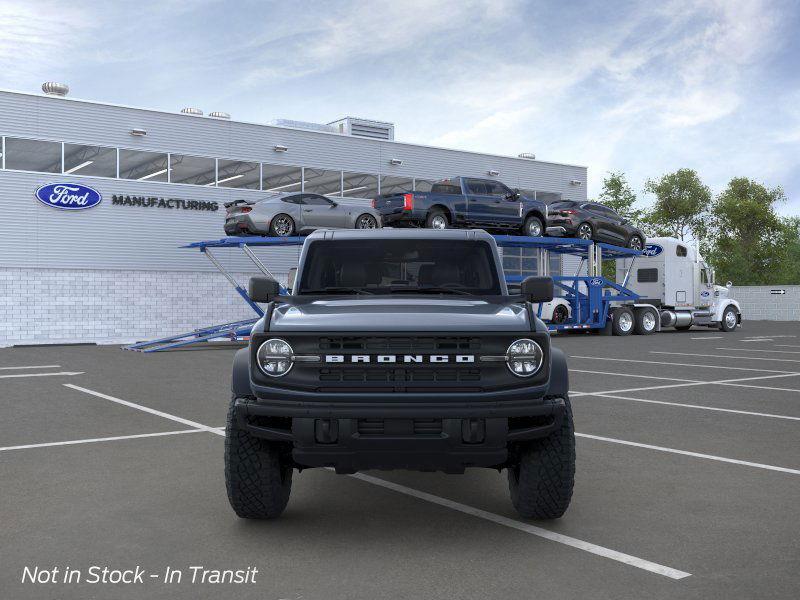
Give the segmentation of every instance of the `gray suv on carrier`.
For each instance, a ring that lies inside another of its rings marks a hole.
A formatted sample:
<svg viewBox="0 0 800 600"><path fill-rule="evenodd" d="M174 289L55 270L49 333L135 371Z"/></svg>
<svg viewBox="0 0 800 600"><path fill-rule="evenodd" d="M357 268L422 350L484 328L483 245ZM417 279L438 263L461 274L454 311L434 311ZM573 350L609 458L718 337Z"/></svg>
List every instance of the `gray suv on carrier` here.
<svg viewBox="0 0 800 600"><path fill-rule="evenodd" d="M325 466L343 474L369 469L405 469L462 473L468 467L507 469L512 502L522 516L544 519L559 518L571 500L575 468L575 442L564 353L552 347L546 326L537 318L531 303L551 300L554 287L550 278L529 278L521 284L521 296L509 296L494 239L483 231L382 230L318 231L306 238L291 295L279 295L278 282L262 276L250 280L250 297L266 304L265 315L253 328L249 346L236 353L226 434L225 473L229 501L240 518L278 517L287 505L294 470Z"/></svg>

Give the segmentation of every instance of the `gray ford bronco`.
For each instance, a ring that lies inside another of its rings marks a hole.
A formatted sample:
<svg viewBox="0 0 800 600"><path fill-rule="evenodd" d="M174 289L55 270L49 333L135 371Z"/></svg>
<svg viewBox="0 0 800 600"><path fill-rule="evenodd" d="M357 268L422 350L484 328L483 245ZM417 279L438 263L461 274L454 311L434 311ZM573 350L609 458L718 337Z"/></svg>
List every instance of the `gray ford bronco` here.
<svg viewBox="0 0 800 600"><path fill-rule="evenodd" d="M572 414L568 397L568 372L564 354L551 346L548 332L531 305L553 299L553 279L533 276L522 283L520 296L509 296L495 240L481 230L380 230L318 231L306 238L291 295L279 295L279 283L266 277L252 278L249 291L254 301L266 303L265 316L254 325L249 346L236 352L233 368L232 396L226 428L225 472L228 497L236 514L245 518L275 518L287 506L294 470L326 466L341 474L370 469L403 469L463 473L466 467L506 468L512 503L521 516L540 519L561 518L571 501L575 467L575 446Z"/></svg>

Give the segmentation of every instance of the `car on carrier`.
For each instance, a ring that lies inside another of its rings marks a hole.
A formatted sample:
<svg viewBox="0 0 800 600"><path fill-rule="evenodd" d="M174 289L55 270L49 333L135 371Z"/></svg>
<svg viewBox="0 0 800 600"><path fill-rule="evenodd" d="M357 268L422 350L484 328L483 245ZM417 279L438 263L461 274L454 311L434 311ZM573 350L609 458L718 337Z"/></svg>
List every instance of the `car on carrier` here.
<svg viewBox="0 0 800 600"><path fill-rule="evenodd" d="M641 251L645 246L646 238L645 234L627 219L608 207L596 202L580 202L568 200L558 200L548 204L548 227L551 231L564 230L560 233L566 237L592 240L630 248Z"/></svg>
<svg viewBox="0 0 800 600"><path fill-rule="evenodd" d="M257 235L279 237L307 234L319 228L375 229L381 226L381 217L379 212L366 205L339 201L317 194L316 193L275 193L261 199L253 200L238 200L225 204L226 212L224 228L226 235L232 236L243 235Z"/></svg>
<svg viewBox="0 0 800 600"><path fill-rule="evenodd" d="M533 304L553 300L553 279L533 276L522 282L519 295L508 294L494 237L482 231L384 229L380 231L317 231L305 239L291 295L281 295L279 283L263 276L250 279L249 297L266 305L264 315L253 327L248 347L238 351L233 363L232 393L226 426L225 475L228 498L238 517L271 519L280 515L288 503L294 474L307 468L329 468L344 474L370 469L403 469L460 473L471 467L506 469L512 503L521 516L540 519L560 518L570 505L575 473L575 441L565 354L552 346L546 326L536 316Z"/></svg>
<svg viewBox="0 0 800 600"><path fill-rule="evenodd" d="M429 192L418 191L381 195L373 200L372 206L380 212L385 226L400 227L417 227L435 229L478 227L486 230L537 237L546 235L547 207L544 202L511 189L497 180L462 177L454 177L434 182Z"/></svg>

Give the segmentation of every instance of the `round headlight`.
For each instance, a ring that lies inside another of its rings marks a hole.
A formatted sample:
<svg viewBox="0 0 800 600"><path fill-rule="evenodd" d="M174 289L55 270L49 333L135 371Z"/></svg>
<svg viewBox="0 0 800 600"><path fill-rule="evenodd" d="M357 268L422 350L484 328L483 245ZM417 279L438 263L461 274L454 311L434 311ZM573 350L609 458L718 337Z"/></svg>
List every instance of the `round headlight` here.
<svg viewBox="0 0 800 600"><path fill-rule="evenodd" d="M508 348L506 354L507 365L510 371L515 375L522 377L528 377L533 375L538 372L542 365L544 356L544 352L538 343L530 339L521 339L513 342Z"/></svg>
<svg viewBox="0 0 800 600"><path fill-rule="evenodd" d="M258 365L262 372L271 377L279 377L284 375L289 372L293 364L293 352L292 348L286 341L276 338L272 338L262 343L257 352L256 356Z"/></svg>

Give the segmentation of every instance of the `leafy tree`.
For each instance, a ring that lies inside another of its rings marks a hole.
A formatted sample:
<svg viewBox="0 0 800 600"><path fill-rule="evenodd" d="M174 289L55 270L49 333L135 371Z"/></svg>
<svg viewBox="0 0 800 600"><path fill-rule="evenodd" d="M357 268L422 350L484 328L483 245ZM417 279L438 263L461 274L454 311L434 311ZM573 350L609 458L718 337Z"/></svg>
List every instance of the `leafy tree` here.
<svg viewBox="0 0 800 600"><path fill-rule="evenodd" d="M775 204L785 200L784 191L779 187L770 189L745 177L731 179L725 190L717 196L711 209L711 222L712 234L709 240L711 247L707 258L716 267L719 281L730 280L739 285L759 285L797 282L798 268L796 259L800 253L800 238L797 219L783 219L775 212Z"/></svg>
<svg viewBox="0 0 800 600"><path fill-rule="evenodd" d="M712 197L710 189L704 185L694 170L683 168L673 173L666 174L657 180L648 180L645 185L645 192L653 194L655 198L654 205L644 214L643 222L655 235L676 237L682 240L701 239L707 234L706 220Z"/></svg>
<svg viewBox="0 0 800 600"><path fill-rule="evenodd" d="M634 225L639 226L643 212L634 206L637 200L636 196L626 179L624 172L609 172L603 183L603 189L599 197L599 202L612 209L625 218L631 221Z"/></svg>

